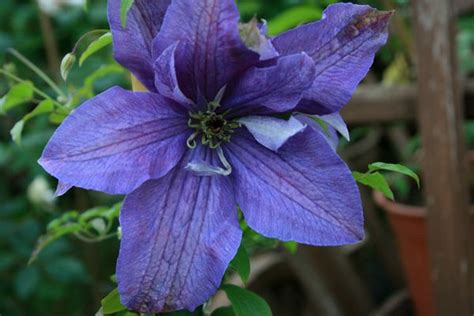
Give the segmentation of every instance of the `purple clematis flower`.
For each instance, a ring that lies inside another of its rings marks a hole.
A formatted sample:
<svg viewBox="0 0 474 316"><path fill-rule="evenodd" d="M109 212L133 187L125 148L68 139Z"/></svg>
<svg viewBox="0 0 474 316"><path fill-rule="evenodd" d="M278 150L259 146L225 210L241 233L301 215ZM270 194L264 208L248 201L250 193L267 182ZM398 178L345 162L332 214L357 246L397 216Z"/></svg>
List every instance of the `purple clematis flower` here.
<svg viewBox="0 0 474 316"><path fill-rule="evenodd" d="M123 28L120 21L120 0L109 0L109 21L113 33L115 58L143 83L149 92L131 92L115 87L86 102L71 114L58 129L44 150L39 163L61 182L60 194L72 186L126 196L120 218L122 238L117 267L118 287L123 303L132 310L143 312L163 312L183 309L194 310L216 292L229 263L236 253L241 240L237 206L241 208L249 226L265 236L314 245L338 245L360 241L363 236L363 217L358 189L347 166L336 154L321 131L308 125L297 115L329 116L339 130L345 131L337 112L347 103L356 87L369 70L376 52L387 40L387 26L391 13L348 3L331 5L321 21L302 26L271 39L266 36L265 25L254 22L239 25L239 13L233 0L136 0L128 14L127 25Z"/></svg>

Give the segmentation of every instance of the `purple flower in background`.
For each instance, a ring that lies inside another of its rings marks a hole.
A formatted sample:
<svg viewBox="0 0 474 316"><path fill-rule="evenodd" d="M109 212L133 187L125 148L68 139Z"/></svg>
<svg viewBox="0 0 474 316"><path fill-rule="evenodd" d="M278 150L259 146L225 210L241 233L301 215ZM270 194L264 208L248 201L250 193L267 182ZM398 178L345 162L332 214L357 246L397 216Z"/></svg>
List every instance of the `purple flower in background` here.
<svg viewBox="0 0 474 316"><path fill-rule="evenodd" d="M363 236L363 217L358 189L348 168L331 147L321 131L306 125L301 113L329 118L340 131L345 129L337 113L348 101L356 87L369 70L376 52L387 40L387 26L391 12L380 12L367 6L336 4L328 7L321 21L302 26L269 40L264 27L255 21L239 25L239 14L233 0L136 0L128 14L127 25L123 29L120 20L120 0L109 0L109 21L113 33L115 58L145 85L149 92L131 92L115 87L86 102L70 115L58 129L48 144L40 160L41 165L62 183L107 193L127 195L121 213L122 239L117 268L118 287L123 303L132 310L144 312L163 312L184 309L192 310L206 301L218 288L228 264L235 255L241 240L237 206L241 208L249 226L265 236L314 245L338 245L360 241ZM69 187L64 184L60 191L64 192Z"/></svg>

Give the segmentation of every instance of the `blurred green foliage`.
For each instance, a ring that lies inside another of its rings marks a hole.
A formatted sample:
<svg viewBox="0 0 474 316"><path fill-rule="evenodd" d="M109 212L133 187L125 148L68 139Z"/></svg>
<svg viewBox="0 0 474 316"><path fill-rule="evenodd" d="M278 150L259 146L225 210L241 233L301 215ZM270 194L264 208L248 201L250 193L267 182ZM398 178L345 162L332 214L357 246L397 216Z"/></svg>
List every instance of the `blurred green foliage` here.
<svg viewBox="0 0 474 316"><path fill-rule="evenodd" d="M70 72L67 83L60 79L58 66L61 58L70 52L80 37L91 30L107 28L106 13L106 0L89 1L87 13L82 7L64 7L52 16L41 14L34 0L1 0L0 5L0 67L21 78L31 80L33 85L47 94L50 102L38 111L38 94L30 94L27 84L17 88L29 91L2 104L9 115L0 115L0 314L9 316L38 315L93 315L100 306L100 300L114 288L110 278L114 270L119 241L113 239L97 244L84 244L71 236L89 230L93 237L103 237L116 228L116 222L111 223L107 213L117 209L111 208L119 200L99 194L75 189L59 200L53 197L55 183L36 163L44 146L59 122L77 105L114 84L129 85L126 72L112 60L110 46L89 57L80 68L76 63ZM244 21L256 16L268 20L270 34L274 34L321 17L323 9L335 0L239 0L238 4ZM401 39L395 34L376 58L372 76L377 80L387 76L390 82L405 82L412 79L410 55ZM459 47L462 69L465 73L474 72L474 18L470 16L460 19ZM6 50L13 47L52 77L66 95L64 99ZM275 240L266 239L247 229L243 244L251 254L260 247L275 247L279 244ZM408 23L409 17L409 0L396 0L397 14ZM0 76L0 97L16 84L11 79ZM356 1L383 9L383 0ZM41 247L42 251L31 265L27 263L36 247ZM19 145L12 141L10 131L15 127L13 134L19 141L21 129L23 136ZM57 52L58 60L48 61L52 50ZM46 21L51 23L51 32L40 27ZM78 47L82 53L91 40ZM295 244L287 243L285 247L295 251ZM53 40L53 46L45 40L48 34ZM36 108L38 116L27 115ZM76 228L70 232L63 229L67 226ZM66 233L72 237L56 239ZM94 209L99 204L107 207ZM102 223L94 219L103 219Z"/></svg>

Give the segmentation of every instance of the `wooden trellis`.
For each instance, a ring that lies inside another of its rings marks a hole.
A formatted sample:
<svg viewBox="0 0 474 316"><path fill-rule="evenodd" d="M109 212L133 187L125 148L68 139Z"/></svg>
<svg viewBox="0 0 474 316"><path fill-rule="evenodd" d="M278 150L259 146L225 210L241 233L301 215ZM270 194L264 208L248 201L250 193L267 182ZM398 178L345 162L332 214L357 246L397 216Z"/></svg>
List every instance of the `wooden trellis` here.
<svg viewBox="0 0 474 316"><path fill-rule="evenodd" d="M418 119L423 145L424 158L423 162L424 186L428 210L428 236L430 244L433 289L436 315L474 315L474 310L474 248L471 240L468 187L467 172L467 158L463 130L464 107L462 107L462 96L466 96L471 103L474 92L473 82L460 82L457 69L456 42L456 20L459 15L474 9L474 0L413 0L412 5L417 71L417 87L413 86L395 88L367 87L360 90L343 114L349 123L388 122L403 119Z"/></svg>

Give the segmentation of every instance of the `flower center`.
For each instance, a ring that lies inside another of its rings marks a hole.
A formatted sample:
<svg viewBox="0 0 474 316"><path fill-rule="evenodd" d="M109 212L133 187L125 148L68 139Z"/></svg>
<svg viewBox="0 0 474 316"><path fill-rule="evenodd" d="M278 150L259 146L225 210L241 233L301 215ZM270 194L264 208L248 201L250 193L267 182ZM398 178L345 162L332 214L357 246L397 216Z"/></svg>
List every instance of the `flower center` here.
<svg viewBox="0 0 474 316"><path fill-rule="evenodd" d="M224 142L229 142L235 129L241 127L241 125L234 121L228 121L225 117L229 112L219 113L217 111L220 106L219 102L210 102L207 107L207 111L191 112L189 114L190 118L188 122L189 127L196 131L187 139L187 146L190 148L195 148L197 144L196 139L201 135L201 143L208 146L213 149L217 148Z"/></svg>

